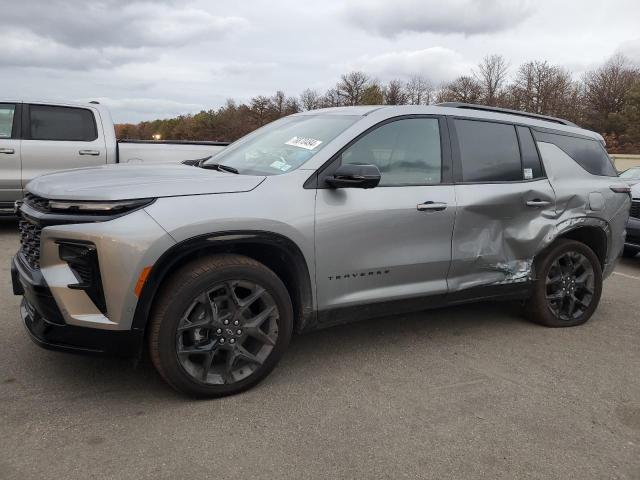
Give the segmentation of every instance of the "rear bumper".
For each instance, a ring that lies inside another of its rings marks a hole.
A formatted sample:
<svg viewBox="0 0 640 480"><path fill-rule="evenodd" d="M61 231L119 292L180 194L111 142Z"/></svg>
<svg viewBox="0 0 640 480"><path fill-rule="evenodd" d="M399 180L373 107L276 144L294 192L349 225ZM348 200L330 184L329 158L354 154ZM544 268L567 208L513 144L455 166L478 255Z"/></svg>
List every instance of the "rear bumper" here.
<svg viewBox="0 0 640 480"><path fill-rule="evenodd" d="M640 250L640 219L633 217L629 217L626 228L626 232L625 247L636 247Z"/></svg>
<svg viewBox="0 0 640 480"><path fill-rule="evenodd" d="M24 296L20 309L21 318L32 340L41 347L53 350L76 353L101 354L123 356L133 356L139 354L143 340L143 332L138 330L116 331L97 329L69 325L65 323L64 319L41 273L26 266L18 254L12 261L11 272L14 294Z"/></svg>

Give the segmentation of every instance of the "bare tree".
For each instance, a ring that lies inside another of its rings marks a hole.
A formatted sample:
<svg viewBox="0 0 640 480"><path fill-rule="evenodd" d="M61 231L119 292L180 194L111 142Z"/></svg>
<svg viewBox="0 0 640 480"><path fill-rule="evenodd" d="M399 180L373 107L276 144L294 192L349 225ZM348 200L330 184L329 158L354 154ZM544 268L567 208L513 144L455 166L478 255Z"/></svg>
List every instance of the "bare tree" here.
<svg viewBox="0 0 640 480"><path fill-rule="evenodd" d="M619 54L609 59L603 66L586 73L583 79L585 87L585 103L591 119L590 126L601 132L606 132L611 128L610 115L618 113L623 109L627 95L633 85L640 77L640 72L638 68L630 65L626 57Z"/></svg>
<svg viewBox="0 0 640 480"><path fill-rule="evenodd" d="M551 115L561 115L568 110L568 100L574 93L574 86L569 72L561 67L551 65L545 61L532 61L522 64L518 69L511 90L511 107L535 113Z"/></svg>
<svg viewBox="0 0 640 480"><path fill-rule="evenodd" d="M418 75L414 75L409 80L406 85L407 100L410 105L427 105L431 103L431 99L433 92L433 88L430 82L425 78Z"/></svg>
<svg viewBox="0 0 640 480"><path fill-rule="evenodd" d="M320 108L321 102L321 98L318 92L315 90L307 88L301 93L300 98L300 102L302 109L307 110L312 110Z"/></svg>
<svg viewBox="0 0 640 480"><path fill-rule="evenodd" d="M485 56L482 61L478 65L478 70L474 72L474 76L480 85L482 90L482 96L481 100L484 104L493 106L497 105L506 82L508 69L509 65L505 58L500 55L495 54Z"/></svg>
<svg viewBox="0 0 640 480"><path fill-rule="evenodd" d="M451 101L467 103L479 103L482 93L482 88L478 81L473 76L461 76L453 81L443 86L438 93L437 98L438 103Z"/></svg>
<svg viewBox="0 0 640 480"><path fill-rule="evenodd" d="M347 74L343 74L340 80L336 86L336 89L339 95L342 99L343 104L352 106L361 104L363 94L370 80L368 76L363 72L358 71L354 71Z"/></svg>
<svg viewBox="0 0 640 480"><path fill-rule="evenodd" d="M403 105L407 103L407 94L405 90L403 82L400 80L396 79L390 81L384 89L384 103L390 105Z"/></svg>
<svg viewBox="0 0 640 480"><path fill-rule="evenodd" d="M320 100L320 104L323 108L343 106L342 99L337 89L333 88L328 90L325 94Z"/></svg>

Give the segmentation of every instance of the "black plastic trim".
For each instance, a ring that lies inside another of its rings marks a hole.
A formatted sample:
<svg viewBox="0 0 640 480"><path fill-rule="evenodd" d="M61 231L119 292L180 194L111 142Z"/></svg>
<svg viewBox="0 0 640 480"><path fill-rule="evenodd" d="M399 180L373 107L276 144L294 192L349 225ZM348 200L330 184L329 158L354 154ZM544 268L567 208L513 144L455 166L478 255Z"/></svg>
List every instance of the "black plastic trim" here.
<svg viewBox="0 0 640 480"><path fill-rule="evenodd" d="M546 121L572 127L581 128L573 122L567 120L555 117L523 111L504 108L481 105L459 102L443 102L435 105L437 106L482 111L512 115Z"/></svg>
<svg viewBox="0 0 640 480"><path fill-rule="evenodd" d="M170 271L188 256L200 251L212 250L233 251L233 246L252 244L263 244L278 248L286 257L289 264L294 266L299 308L296 313L296 327L299 331L305 329L306 325L314 322L313 301L311 279L306 261L298 246L293 241L286 237L275 233L264 231L257 231L237 230L211 233L200 235L183 241L175 245L165 252L155 263L144 285L137 304L132 323L132 328L141 331L145 329L153 302L158 289Z"/></svg>
<svg viewBox="0 0 640 480"><path fill-rule="evenodd" d="M318 311L318 322L306 330L319 329L363 320L447 307L467 303L490 300L512 301L525 299L531 297L533 281L507 284L479 286L457 292L417 297L408 299L394 300Z"/></svg>

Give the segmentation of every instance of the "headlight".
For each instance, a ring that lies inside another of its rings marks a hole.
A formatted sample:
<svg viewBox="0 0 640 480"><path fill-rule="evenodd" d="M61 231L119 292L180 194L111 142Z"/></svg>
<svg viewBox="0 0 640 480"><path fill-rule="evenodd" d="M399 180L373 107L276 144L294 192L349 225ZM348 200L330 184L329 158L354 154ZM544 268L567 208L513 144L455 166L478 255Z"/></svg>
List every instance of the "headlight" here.
<svg viewBox="0 0 640 480"><path fill-rule="evenodd" d="M154 199L144 198L146 199L140 199L116 201L81 201L49 200L48 206L51 211L61 211L69 213L75 212L101 214L117 214L143 207L152 203Z"/></svg>

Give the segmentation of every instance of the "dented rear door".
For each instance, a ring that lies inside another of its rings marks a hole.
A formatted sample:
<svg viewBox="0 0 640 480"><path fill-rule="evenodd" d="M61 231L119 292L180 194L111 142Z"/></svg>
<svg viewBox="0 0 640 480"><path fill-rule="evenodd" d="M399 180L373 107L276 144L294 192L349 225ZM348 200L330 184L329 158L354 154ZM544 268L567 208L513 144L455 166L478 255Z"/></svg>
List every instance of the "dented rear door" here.
<svg viewBox="0 0 640 480"><path fill-rule="evenodd" d="M504 123L455 118L449 120L454 161L455 190L457 207L452 242L452 261L448 277L449 292L458 292L475 287L518 283L530 280L532 263L535 255L546 242L545 238L553 235L556 213L555 196L552 186L546 176L530 131L527 127Z"/></svg>

